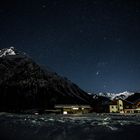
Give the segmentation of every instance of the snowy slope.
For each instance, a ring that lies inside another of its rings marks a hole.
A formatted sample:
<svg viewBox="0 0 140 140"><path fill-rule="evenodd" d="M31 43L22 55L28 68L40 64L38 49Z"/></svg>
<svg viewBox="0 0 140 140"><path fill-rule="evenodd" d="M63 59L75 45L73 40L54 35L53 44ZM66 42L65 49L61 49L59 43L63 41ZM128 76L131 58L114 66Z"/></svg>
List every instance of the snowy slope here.
<svg viewBox="0 0 140 140"><path fill-rule="evenodd" d="M116 93L102 93L102 92L94 94L90 93L87 94L94 96L93 97L94 99L98 99L100 97L105 97L111 100L121 98L121 99L125 99L132 95L136 94L132 92L124 91L126 92Z"/></svg>
<svg viewBox="0 0 140 140"><path fill-rule="evenodd" d="M48 69L42 69L34 60L29 57L24 53L20 52L12 47L8 49L4 49L0 50L0 105L0 111L12 111L10 110L17 111L35 108L52 108L56 104L89 104L92 100L91 96L90 96L76 85L72 82L66 78L58 75L57 73L53 72Z"/></svg>
<svg viewBox="0 0 140 140"><path fill-rule="evenodd" d="M134 94L134 93L126 91L125 92L119 93L100 93L97 95L102 96L103 96L108 98L112 100L115 99L122 98L120 99L125 99Z"/></svg>
<svg viewBox="0 0 140 140"><path fill-rule="evenodd" d="M14 49L14 47L9 47L11 48L1 49L0 52L0 57L6 56L9 55L16 55L16 53Z"/></svg>

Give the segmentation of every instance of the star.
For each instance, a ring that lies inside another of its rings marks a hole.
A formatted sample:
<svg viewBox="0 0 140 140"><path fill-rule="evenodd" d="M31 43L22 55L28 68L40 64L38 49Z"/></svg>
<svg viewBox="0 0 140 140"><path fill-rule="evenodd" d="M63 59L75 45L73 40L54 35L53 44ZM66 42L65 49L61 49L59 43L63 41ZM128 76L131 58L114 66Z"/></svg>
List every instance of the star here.
<svg viewBox="0 0 140 140"><path fill-rule="evenodd" d="M97 76L100 74L98 70L96 73Z"/></svg>

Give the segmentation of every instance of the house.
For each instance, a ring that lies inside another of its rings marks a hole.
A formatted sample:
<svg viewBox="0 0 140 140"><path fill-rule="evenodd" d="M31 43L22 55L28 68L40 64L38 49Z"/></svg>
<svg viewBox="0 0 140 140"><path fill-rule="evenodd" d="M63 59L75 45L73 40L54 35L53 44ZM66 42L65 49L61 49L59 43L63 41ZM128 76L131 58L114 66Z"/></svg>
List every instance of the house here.
<svg viewBox="0 0 140 140"><path fill-rule="evenodd" d="M114 100L110 103L109 108L109 112L112 113L124 113L124 111L123 100L119 99L118 100Z"/></svg>
<svg viewBox="0 0 140 140"><path fill-rule="evenodd" d="M140 113L140 99L136 100L135 102L131 102L124 100L125 107L124 108L124 113Z"/></svg>
<svg viewBox="0 0 140 140"><path fill-rule="evenodd" d="M140 113L140 100L134 101L136 102L131 102L126 100L118 99L119 100L114 100L110 103L109 108L109 112L112 113Z"/></svg>
<svg viewBox="0 0 140 140"><path fill-rule="evenodd" d="M64 114L82 114L89 113L91 111L91 107L88 105L55 105L55 109L60 110L61 110L61 113Z"/></svg>
<svg viewBox="0 0 140 140"><path fill-rule="evenodd" d="M140 108L140 99L139 99L137 100L136 100L134 104L135 104L136 108Z"/></svg>
<svg viewBox="0 0 140 140"><path fill-rule="evenodd" d="M138 100L134 102L135 108L134 113L140 113L140 99L138 99Z"/></svg>
<svg viewBox="0 0 140 140"><path fill-rule="evenodd" d="M133 102L127 101L128 100L123 100L124 106L124 113L134 113L135 108L136 108Z"/></svg>

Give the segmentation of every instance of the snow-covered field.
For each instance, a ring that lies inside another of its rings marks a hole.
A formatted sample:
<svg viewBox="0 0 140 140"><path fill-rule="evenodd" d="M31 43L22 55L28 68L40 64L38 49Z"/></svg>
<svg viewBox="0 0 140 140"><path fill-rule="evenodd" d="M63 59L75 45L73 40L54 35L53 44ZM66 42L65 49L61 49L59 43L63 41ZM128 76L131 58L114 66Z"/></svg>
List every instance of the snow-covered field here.
<svg viewBox="0 0 140 140"><path fill-rule="evenodd" d="M140 127L140 114L125 115L115 114L99 114L77 115L69 115L65 116L61 115L18 115L5 113L1 113L0 116L0 140L107 140L131 140L139 137Z"/></svg>

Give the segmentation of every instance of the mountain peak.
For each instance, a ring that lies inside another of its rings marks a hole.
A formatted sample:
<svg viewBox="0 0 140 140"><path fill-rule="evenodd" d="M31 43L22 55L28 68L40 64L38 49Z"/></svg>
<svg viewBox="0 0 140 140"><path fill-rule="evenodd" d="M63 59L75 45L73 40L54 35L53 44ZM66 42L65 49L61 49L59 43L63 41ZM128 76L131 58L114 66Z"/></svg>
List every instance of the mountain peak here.
<svg viewBox="0 0 140 140"><path fill-rule="evenodd" d="M0 50L0 57L3 57L9 55L17 55L17 54L14 47L12 46L9 48L5 48Z"/></svg>
<svg viewBox="0 0 140 140"><path fill-rule="evenodd" d="M97 95L107 97L111 99L112 100L120 98L125 99L130 96L134 94L133 92L123 91L125 92L117 93L100 93Z"/></svg>
<svg viewBox="0 0 140 140"><path fill-rule="evenodd" d="M34 60L29 58L25 53L18 51L12 47L9 48L0 50L0 62L1 60L0 67L0 111L20 111L28 109L35 109L33 108L40 109L53 108L57 104L91 104L92 102L92 98L86 92L81 89L76 85L69 80L65 78L60 76L54 72L50 70L46 69L45 70L40 67Z"/></svg>

